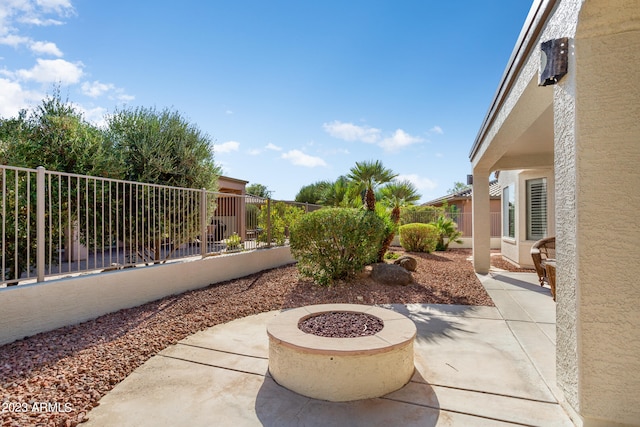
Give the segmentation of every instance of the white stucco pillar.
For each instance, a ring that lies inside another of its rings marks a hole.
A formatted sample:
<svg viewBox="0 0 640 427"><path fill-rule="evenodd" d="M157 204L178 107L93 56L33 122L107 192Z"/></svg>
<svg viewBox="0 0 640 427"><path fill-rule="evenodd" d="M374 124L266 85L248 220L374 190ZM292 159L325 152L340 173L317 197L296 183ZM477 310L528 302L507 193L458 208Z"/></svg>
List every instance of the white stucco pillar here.
<svg viewBox="0 0 640 427"><path fill-rule="evenodd" d="M581 417L583 427L637 425L640 415L638 396L640 392L640 296L638 289L640 273L640 222L637 214L640 209L640 173L637 166L640 155L640 123L638 119L640 86L640 4L618 0L591 0L583 3L569 64L570 73L556 87L554 103L555 125L555 142L557 286L557 382L567 401Z"/></svg>
<svg viewBox="0 0 640 427"><path fill-rule="evenodd" d="M473 174L473 191L472 198L473 220L473 258L474 268L477 273L484 274L488 273L490 266L490 236L491 232L490 209L489 178L491 172L488 171L474 169Z"/></svg>

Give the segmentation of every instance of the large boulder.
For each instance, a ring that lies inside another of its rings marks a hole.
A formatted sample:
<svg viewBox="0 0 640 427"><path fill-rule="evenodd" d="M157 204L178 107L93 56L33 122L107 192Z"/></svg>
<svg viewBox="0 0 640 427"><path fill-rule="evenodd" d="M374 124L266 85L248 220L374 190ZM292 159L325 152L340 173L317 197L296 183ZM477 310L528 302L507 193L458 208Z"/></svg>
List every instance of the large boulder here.
<svg viewBox="0 0 640 427"><path fill-rule="evenodd" d="M417 267L417 260L410 256L406 256L406 255L400 257L394 261L394 265L395 264L399 265L409 271L416 271Z"/></svg>
<svg viewBox="0 0 640 427"><path fill-rule="evenodd" d="M373 265L371 273L371 278L376 282L387 285L399 285L404 286L410 284L412 281L411 273L406 269L396 264L378 263Z"/></svg>

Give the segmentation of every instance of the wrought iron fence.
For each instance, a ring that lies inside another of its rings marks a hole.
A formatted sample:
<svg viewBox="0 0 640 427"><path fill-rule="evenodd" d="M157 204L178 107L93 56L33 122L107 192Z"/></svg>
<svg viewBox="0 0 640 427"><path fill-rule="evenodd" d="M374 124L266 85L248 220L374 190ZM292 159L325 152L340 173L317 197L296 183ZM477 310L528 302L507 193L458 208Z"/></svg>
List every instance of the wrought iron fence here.
<svg viewBox="0 0 640 427"><path fill-rule="evenodd" d="M472 213L451 213L447 214L457 225L458 230L462 232L464 237L472 237L473 221ZM501 212L490 212L490 237L501 237Z"/></svg>
<svg viewBox="0 0 640 427"><path fill-rule="evenodd" d="M435 210L411 212L405 213L403 219L405 223L409 223L413 222L418 223L428 223L435 222L438 218L439 215L444 215L455 222L459 231L463 233L462 237L472 237L473 221L472 213L468 212L444 211ZM501 212L490 212L490 237L501 237Z"/></svg>
<svg viewBox="0 0 640 427"><path fill-rule="evenodd" d="M2 236L2 249L0 285L11 285L31 281L43 281L46 277L91 272L101 272L137 266L151 265L194 256L201 257L288 243L288 217L318 208L312 205L295 206L253 196L212 192L201 189L190 189L48 171L41 167L36 170L1 165L0 225Z"/></svg>

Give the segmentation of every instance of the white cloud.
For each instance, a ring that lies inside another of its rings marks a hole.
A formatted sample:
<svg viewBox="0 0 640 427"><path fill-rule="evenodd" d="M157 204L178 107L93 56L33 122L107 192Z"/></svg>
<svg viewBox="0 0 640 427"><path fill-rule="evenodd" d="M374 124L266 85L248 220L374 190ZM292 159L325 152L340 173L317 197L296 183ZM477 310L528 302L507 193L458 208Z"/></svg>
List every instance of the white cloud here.
<svg viewBox="0 0 640 427"><path fill-rule="evenodd" d="M423 141L423 139L419 137L412 136L401 129L397 129L391 137L383 139L378 145L387 151L394 151Z"/></svg>
<svg viewBox="0 0 640 427"><path fill-rule="evenodd" d="M430 129L429 132L438 134L442 134L444 133L443 129L439 126L436 125Z"/></svg>
<svg viewBox="0 0 640 427"><path fill-rule="evenodd" d="M281 157L290 161L292 164L301 166L310 167L323 166L327 166L326 162L321 158L308 155L299 150L291 150L282 154Z"/></svg>
<svg viewBox="0 0 640 427"><path fill-rule="evenodd" d="M265 147L266 149L276 151L282 151L282 147L277 146L271 143L268 143Z"/></svg>
<svg viewBox="0 0 640 427"><path fill-rule="evenodd" d="M238 151L240 144L239 142L235 141L228 141L221 144L216 144L214 147L214 151L218 153L226 153L234 151Z"/></svg>
<svg viewBox="0 0 640 427"><path fill-rule="evenodd" d="M117 89L115 90L116 94L115 97L118 101L127 102L133 101L135 98L135 96L126 94L123 89Z"/></svg>
<svg viewBox="0 0 640 427"><path fill-rule="evenodd" d="M233 113L233 111L228 109L226 111L225 109L225 114L230 115L234 114Z"/></svg>
<svg viewBox="0 0 640 427"><path fill-rule="evenodd" d="M85 119L99 127L106 127L106 118L108 113L106 108L100 107L96 107L89 109L84 108L82 105L73 104L75 108L82 113Z"/></svg>
<svg viewBox="0 0 640 427"><path fill-rule="evenodd" d="M332 122L323 124L323 129L331 136L348 141L359 141L369 143L374 143L378 141L380 137L380 129L373 128L365 126L359 126L352 123L344 123L336 120Z"/></svg>
<svg viewBox="0 0 640 427"><path fill-rule="evenodd" d="M59 14L65 14L73 12L73 7L70 0L36 0L36 4L42 7L45 12L55 12Z"/></svg>
<svg viewBox="0 0 640 427"><path fill-rule="evenodd" d="M247 154L254 156L258 155L262 153L262 150L258 149L251 149L247 151Z"/></svg>
<svg viewBox="0 0 640 427"><path fill-rule="evenodd" d="M30 46L31 49L34 53L39 54L49 55L59 57L63 56L63 54L60 50L55 43L49 42L32 42Z"/></svg>
<svg viewBox="0 0 640 427"><path fill-rule="evenodd" d="M15 48L22 44L26 44L30 42L30 38L12 34L10 34L3 37L0 37L0 44L7 45Z"/></svg>
<svg viewBox="0 0 640 427"><path fill-rule="evenodd" d="M84 82L81 86L82 93L87 96L94 98L98 97L109 91L114 89L114 84L108 84L102 83L98 81L92 82Z"/></svg>
<svg viewBox="0 0 640 427"><path fill-rule="evenodd" d="M15 117L22 108L27 108L30 103L41 99L41 94L25 90L19 83L6 79L0 78L0 117L8 118L11 117Z"/></svg>
<svg viewBox="0 0 640 427"><path fill-rule="evenodd" d="M4 34L16 31L14 23L34 25L40 26L59 25L64 23L56 18L72 16L75 12L70 0L4 0L0 2L0 34ZM55 15L51 18L49 15Z"/></svg>
<svg viewBox="0 0 640 427"><path fill-rule="evenodd" d="M55 83L59 82L63 84L73 84L78 82L83 74L82 68L83 64L80 62L72 63L62 59L49 60L41 59L37 59L37 63L32 69L28 70L23 69L16 72L17 76L25 80L33 80L42 83Z"/></svg>
<svg viewBox="0 0 640 427"><path fill-rule="evenodd" d="M414 184L415 187L419 190L433 190L437 187L437 183L430 179L425 177L421 177L416 174L401 174L396 177L397 181L407 180Z"/></svg>
<svg viewBox="0 0 640 427"><path fill-rule="evenodd" d="M37 26L46 26L63 25L64 23L65 22L59 20L53 19L44 19L44 20L37 17L26 17L19 20L23 23L29 24Z"/></svg>

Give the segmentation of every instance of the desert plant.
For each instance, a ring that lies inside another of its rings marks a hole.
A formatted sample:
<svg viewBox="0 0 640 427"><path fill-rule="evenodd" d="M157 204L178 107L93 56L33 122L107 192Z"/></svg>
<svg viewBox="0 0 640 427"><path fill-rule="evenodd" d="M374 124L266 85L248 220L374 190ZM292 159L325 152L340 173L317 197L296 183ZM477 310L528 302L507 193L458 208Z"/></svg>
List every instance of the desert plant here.
<svg viewBox="0 0 640 427"><path fill-rule="evenodd" d="M385 222L373 212L347 208L326 208L306 214L296 223L292 226L290 243L293 256L298 262L298 270L302 275L313 278L319 284L328 285L337 280L351 277L361 270L366 265L376 259L379 248L385 235Z"/></svg>
<svg viewBox="0 0 640 427"><path fill-rule="evenodd" d="M266 204L261 206L258 218L258 226L264 230L270 229L270 233L265 231L259 235L259 241L263 242L267 242L269 234L271 238L271 242L279 246L284 245L289 234L290 227L302 217L304 216L304 208L288 205L283 202L272 202L270 201Z"/></svg>
<svg viewBox="0 0 640 427"><path fill-rule="evenodd" d="M384 259L389 260L395 260L399 258L400 256L398 253L389 251L385 253L384 258Z"/></svg>
<svg viewBox="0 0 640 427"><path fill-rule="evenodd" d="M236 233L235 232L230 236L226 239L227 250L235 250L242 249L242 244L240 236Z"/></svg>
<svg viewBox="0 0 640 427"><path fill-rule="evenodd" d="M392 181L397 175L392 170L385 168L379 160L371 161L356 162L355 166L351 168L349 175L346 177L359 186L365 193L364 203L367 210L374 211L376 202L375 195L375 188L380 185Z"/></svg>
<svg viewBox="0 0 640 427"><path fill-rule="evenodd" d="M387 251L393 240L398 227L400 223L401 208L407 206L413 205L421 197L416 188L410 181L406 180L400 181L393 181L383 187L380 191L380 197L381 205L386 206L391 209L391 213L390 218L393 223L393 226L383 242L379 254L379 261L382 261L384 255Z"/></svg>
<svg viewBox="0 0 640 427"><path fill-rule="evenodd" d="M436 221L432 223L436 228L438 232L438 239L436 247L436 251L446 251L451 242L462 243L461 237L463 233L457 230L457 224L453 220L442 215L440 215Z"/></svg>
<svg viewBox="0 0 640 427"><path fill-rule="evenodd" d="M362 199L357 185L356 185L345 176L340 176L333 182L328 184L324 189L320 195L319 204L331 207L344 207L357 208L362 206Z"/></svg>
<svg viewBox="0 0 640 427"><path fill-rule="evenodd" d="M430 224L413 223L400 226L400 245L406 250L412 252L431 252L435 250L437 243L439 234L437 229L434 225Z"/></svg>

